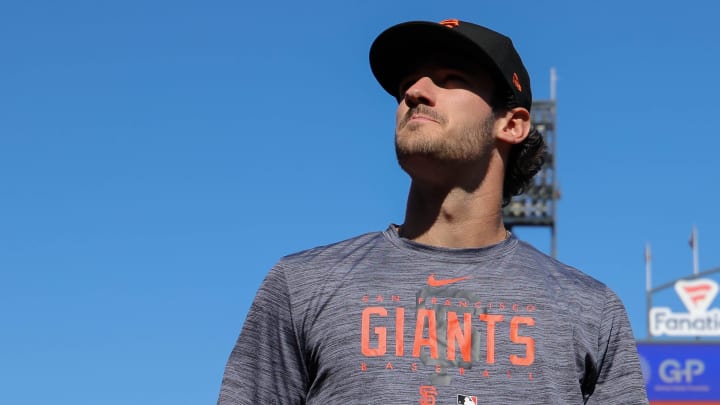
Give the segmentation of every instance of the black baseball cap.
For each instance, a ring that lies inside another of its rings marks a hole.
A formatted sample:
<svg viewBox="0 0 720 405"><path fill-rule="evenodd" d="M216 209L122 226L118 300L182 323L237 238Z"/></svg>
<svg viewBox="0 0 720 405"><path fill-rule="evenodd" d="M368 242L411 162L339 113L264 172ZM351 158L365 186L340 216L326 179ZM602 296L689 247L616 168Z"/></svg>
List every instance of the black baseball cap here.
<svg viewBox="0 0 720 405"><path fill-rule="evenodd" d="M387 29L376 38L370 49L370 63L373 74L384 89L397 98L400 81L411 69L439 54L448 55L458 61L474 62L487 67L495 74L500 82L511 90L518 105L530 110L532 102L530 79L526 69L510 38L488 28L471 23L454 19L448 19L440 22L414 21L399 24Z"/></svg>

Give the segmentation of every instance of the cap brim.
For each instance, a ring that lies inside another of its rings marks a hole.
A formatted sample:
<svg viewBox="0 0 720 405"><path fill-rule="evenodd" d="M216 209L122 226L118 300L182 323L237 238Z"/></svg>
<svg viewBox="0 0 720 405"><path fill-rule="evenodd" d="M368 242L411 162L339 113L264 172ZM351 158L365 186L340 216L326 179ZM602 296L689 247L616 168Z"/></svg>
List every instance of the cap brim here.
<svg viewBox="0 0 720 405"><path fill-rule="evenodd" d="M392 27L381 33L372 44L370 51L370 64L372 72L382 87L392 96L397 97L401 80L415 68L433 61L433 57L447 57L452 59L456 62L481 64L494 67L494 63L488 63L489 58L479 59L480 55L486 55L485 51L463 34L438 23L415 21L400 24ZM444 62L453 63L449 59L437 62Z"/></svg>

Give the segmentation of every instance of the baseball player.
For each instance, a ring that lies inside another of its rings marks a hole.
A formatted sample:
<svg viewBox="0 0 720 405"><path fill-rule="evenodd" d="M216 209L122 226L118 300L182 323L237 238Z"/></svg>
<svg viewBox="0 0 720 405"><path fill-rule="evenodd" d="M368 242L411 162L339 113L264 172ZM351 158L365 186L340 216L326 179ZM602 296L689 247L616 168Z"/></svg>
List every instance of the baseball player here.
<svg viewBox="0 0 720 405"><path fill-rule="evenodd" d="M398 164L411 178L404 220L384 230L286 256L271 269L257 293L225 369L218 404L446 404L469 403L494 404L647 404L647 399L632 331L624 307L617 295L603 283L544 254L519 239L504 227L501 209L515 195L522 193L544 161L543 136L531 126L531 80L510 38L485 27L458 20L435 22L408 22L391 27L380 34L370 48L370 67L381 87L397 100L395 146Z"/></svg>

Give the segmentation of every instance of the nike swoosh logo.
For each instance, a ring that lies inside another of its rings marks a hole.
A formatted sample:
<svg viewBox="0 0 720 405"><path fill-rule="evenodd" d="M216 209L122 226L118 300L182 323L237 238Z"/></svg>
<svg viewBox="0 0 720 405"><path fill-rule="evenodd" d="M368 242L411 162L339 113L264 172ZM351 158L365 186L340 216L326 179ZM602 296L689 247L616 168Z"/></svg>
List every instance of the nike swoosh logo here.
<svg viewBox="0 0 720 405"><path fill-rule="evenodd" d="M455 278L447 279L443 279L439 280L435 278L434 274L431 274L428 278L427 282L429 286L437 287L451 284L468 279L469 277L467 276Z"/></svg>

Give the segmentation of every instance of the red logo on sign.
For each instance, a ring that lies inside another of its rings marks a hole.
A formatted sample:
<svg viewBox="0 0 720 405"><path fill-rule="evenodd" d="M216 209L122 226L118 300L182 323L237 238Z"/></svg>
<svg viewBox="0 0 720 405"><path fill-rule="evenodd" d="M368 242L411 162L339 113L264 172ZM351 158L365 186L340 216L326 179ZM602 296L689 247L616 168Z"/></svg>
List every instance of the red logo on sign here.
<svg viewBox="0 0 720 405"><path fill-rule="evenodd" d="M715 298L718 293L718 285L714 280L708 279L698 279L690 281L680 280L675 285L676 292L690 313L702 313L706 311Z"/></svg>

